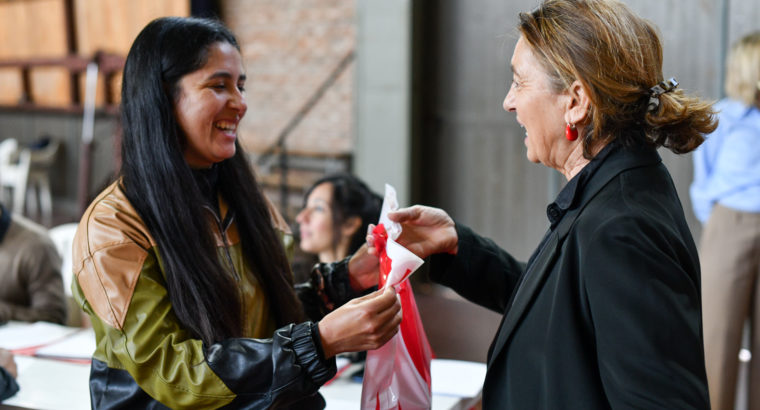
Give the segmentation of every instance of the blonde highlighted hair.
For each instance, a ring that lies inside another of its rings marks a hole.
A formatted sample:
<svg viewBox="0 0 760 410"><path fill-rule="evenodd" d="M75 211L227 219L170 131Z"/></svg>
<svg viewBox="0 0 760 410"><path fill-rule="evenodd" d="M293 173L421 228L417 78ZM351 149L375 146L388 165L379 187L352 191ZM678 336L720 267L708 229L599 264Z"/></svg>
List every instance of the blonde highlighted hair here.
<svg viewBox="0 0 760 410"><path fill-rule="evenodd" d="M591 158L595 147L617 140L628 145L646 143L659 147L663 146L676 153L685 153L693 150L704 140L704 136L715 129L717 122L711 103L687 95L678 89L660 95L657 108L649 112L650 88L663 81L662 68L662 48L658 33L653 24L635 14L624 4L616 0L546 0L531 13L520 13L518 27L523 37L542 63L556 92L560 92L568 88L575 80L579 80L588 94L591 102L583 140L585 157Z"/></svg>
<svg viewBox="0 0 760 410"><path fill-rule="evenodd" d="M726 64L725 91L728 97L742 102L747 105L753 105L760 108L760 31L756 31L743 37L732 46L727 59Z"/></svg>

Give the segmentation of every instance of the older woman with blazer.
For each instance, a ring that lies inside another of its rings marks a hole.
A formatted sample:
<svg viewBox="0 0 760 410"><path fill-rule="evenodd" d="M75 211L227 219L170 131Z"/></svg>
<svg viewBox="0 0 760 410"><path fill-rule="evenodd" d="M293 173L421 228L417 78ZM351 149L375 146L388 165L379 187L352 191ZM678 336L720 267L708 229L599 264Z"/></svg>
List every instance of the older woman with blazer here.
<svg viewBox="0 0 760 410"><path fill-rule="evenodd" d="M519 14L519 36L511 62L514 79L503 104L505 110L516 114L518 123L526 130L527 159L559 170L569 181L546 210L550 228L527 263L519 262L495 244L454 221L441 209L415 206L389 214L392 219L404 224L401 242L422 257L431 256L430 276L474 302L505 315L487 356L488 368L483 389L483 409L592 409L625 408L701 409L709 407L704 361L698 256L673 183L656 150L661 145L679 154L694 150L716 126L710 104L685 96L674 81L662 77L662 49L655 27L615 0L547 0L532 12Z"/></svg>

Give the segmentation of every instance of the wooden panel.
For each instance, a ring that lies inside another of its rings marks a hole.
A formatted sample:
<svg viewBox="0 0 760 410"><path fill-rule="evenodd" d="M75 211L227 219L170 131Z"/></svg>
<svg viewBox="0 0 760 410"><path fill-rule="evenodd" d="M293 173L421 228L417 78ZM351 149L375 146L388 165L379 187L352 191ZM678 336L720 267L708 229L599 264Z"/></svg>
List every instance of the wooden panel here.
<svg viewBox="0 0 760 410"><path fill-rule="evenodd" d="M38 68L31 71L32 93L32 100L36 104L43 106L64 107L70 105L70 78L68 70L57 68Z"/></svg>
<svg viewBox="0 0 760 410"><path fill-rule="evenodd" d="M105 51L126 56L132 43L137 35L147 23L158 17L174 15L179 16L189 16L189 0L152 1L142 0L137 1L117 0L75 0L75 6L76 34L79 52L83 55L93 55L98 51ZM104 80L101 76L98 81L96 101L99 105L104 104L105 86ZM113 94L118 102L120 91L120 80L111 84ZM80 93L84 96L84 78L80 78Z"/></svg>
<svg viewBox="0 0 760 410"><path fill-rule="evenodd" d="M0 69L0 84L2 85L0 88L0 104L6 105L7 104L14 104L18 102L22 95L21 76L17 70L11 69Z"/></svg>
<svg viewBox="0 0 760 410"><path fill-rule="evenodd" d="M64 25L62 15L63 7L62 0L35 0L22 2L18 1L6 2L0 2L0 58L40 56L50 56L57 57L63 55L66 50L65 38L61 35Z"/></svg>
<svg viewBox="0 0 760 410"><path fill-rule="evenodd" d="M157 17L174 15L179 16L189 16L189 0L167 0L163 1L145 0L75 0L75 7L77 30L77 37L80 53L87 55L99 50L105 50L119 54L126 55L134 39L142 28L149 22Z"/></svg>
<svg viewBox="0 0 760 410"><path fill-rule="evenodd" d="M34 0L22 2L18 1L0 3L0 58L53 57L59 57L66 54L65 26L63 16L63 0ZM69 100L69 91L66 70L48 68L33 70L31 74L32 86L32 98L37 102L55 106L67 105ZM21 96L20 74L4 74L1 78L9 83L3 89L2 101L18 101Z"/></svg>

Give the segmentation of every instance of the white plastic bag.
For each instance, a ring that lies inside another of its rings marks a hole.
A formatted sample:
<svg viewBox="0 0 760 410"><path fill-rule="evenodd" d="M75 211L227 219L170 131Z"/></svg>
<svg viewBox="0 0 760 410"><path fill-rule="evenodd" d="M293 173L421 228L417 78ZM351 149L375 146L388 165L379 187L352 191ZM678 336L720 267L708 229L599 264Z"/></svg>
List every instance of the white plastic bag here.
<svg viewBox="0 0 760 410"><path fill-rule="evenodd" d="M399 332L388 342L380 348L367 353L362 390L362 409L375 410L401 409L405 410L430 409L432 403L430 366L432 351L424 331L408 277L423 264L423 260L394 241L401 233L401 225L391 221L387 218L388 211L398 209L395 190L391 186L386 184L386 192L379 223L373 232L376 247L380 256L380 274L379 287L394 286L401 301L403 316Z"/></svg>

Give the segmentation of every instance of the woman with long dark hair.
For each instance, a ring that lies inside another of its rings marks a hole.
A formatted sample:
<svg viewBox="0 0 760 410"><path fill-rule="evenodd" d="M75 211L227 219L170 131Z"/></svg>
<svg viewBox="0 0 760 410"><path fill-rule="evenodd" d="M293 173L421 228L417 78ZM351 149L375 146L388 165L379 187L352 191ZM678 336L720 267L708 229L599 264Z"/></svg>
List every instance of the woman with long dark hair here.
<svg viewBox="0 0 760 410"><path fill-rule="evenodd" d="M262 194L237 140L237 126L247 110L244 93L245 76L238 44L232 34L217 21L192 18L160 18L148 24L137 37L126 60L122 89L122 117L123 133L121 177L94 200L81 220L74 246L75 297L92 320L98 344L93 356L90 384L93 408L214 408L227 406L237 408L324 408L324 401L316 390L335 374L335 353L378 348L395 333L400 321L400 307L392 291L378 292L344 303L363 289L353 289L347 271L364 272L375 268L357 258L326 266L318 291L330 295L338 308L317 323L305 321L301 303L295 294L286 249L293 246L288 226Z"/></svg>

